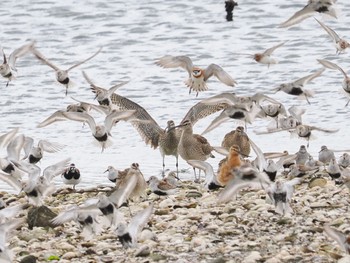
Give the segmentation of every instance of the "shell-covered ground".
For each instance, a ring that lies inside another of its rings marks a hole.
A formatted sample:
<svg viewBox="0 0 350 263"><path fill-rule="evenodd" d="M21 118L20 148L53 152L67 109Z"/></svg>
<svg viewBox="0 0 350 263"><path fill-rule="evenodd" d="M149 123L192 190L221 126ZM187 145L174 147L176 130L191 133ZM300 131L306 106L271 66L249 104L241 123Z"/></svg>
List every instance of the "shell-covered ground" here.
<svg viewBox="0 0 350 263"><path fill-rule="evenodd" d="M202 185L189 181L182 182L176 195L160 197L150 192L143 201L129 203L133 214L154 202L154 211L148 223L139 236L137 248L124 249L113 230L107 228L99 235L87 240L81 236L81 227L73 221L54 228L35 227L29 231L27 223L11 233L8 244L14 258L14 262L19 262L27 255L34 255L39 262L72 262L247 262L264 262L268 263L289 262L350 262L350 257L345 254L336 242L327 236L323 230L323 224L329 224L343 232L350 229L349 218L349 190L344 186L335 185L334 181L327 178L327 185L310 187L307 181L297 186L291 203L294 213L284 217L276 213L273 205L267 203L265 190L245 188L231 202L222 204L217 203L217 192L208 192ZM46 199L44 204L57 214L71 204L80 204L90 197L95 197L98 193L94 191L76 192L66 191ZM2 197L9 206L28 202L24 195L16 196L3 192ZM130 217L128 207L120 208L128 221ZM19 214L18 217L26 217L29 208ZM108 190L108 188L99 187L94 190Z"/></svg>

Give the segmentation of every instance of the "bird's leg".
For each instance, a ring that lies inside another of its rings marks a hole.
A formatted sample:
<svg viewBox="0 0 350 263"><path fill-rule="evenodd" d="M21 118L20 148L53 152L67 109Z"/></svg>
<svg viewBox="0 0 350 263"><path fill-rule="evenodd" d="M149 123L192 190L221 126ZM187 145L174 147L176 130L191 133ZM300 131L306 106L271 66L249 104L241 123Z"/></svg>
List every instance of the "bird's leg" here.
<svg viewBox="0 0 350 263"><path fill-rule="evenodd" d="M130 216L132 219L132 214L131 209L129 204L129 200L127 198L126 203L129 210Z"/></svg>
<svg viewBox="0 0 350 263"><path fill-rule="evenodd" d="M177 174L177 178L179 178L178 175L179 175L178 162L178 156L176 156L176 168Z"/></svg>
<svg viewBox="0 0 350 263"><path fill-rule="evenodd" d="M6 87L8 87L10 80L9 80L6 85Z"/></svg>
<svg viewBox="0 0 350 263"><path fill-rule="evenodd" d="M68 84L66 84L66 89L65 94L67 97L68 93Z"/></svg>
<svg viewBox="0 0 350 263"><path fill-rule="evenodd" d="M307 101L310 106L312 104L310 103L306 94L304 94Z"/></svg>
<svg viewBox="0 0 350 263"><path fill-rule="evenodd" d="M163 179L165 175L165 156L163 156L163 164L162 165L163 167L162 174Z"/></svg>
<svg viewBox="0 0 350 263"><path fill-rule="evenodd" d="M195 180L194 181L195 183L199 183L199 179L197 177L196 173L195 168L193 168Z"/></svg>
<svg viewBox="0 0 350 263"><path fill-rule="evenodd" d="M350 99L349 99L345 106L346 107L347 107L350 101Z"/></svg>

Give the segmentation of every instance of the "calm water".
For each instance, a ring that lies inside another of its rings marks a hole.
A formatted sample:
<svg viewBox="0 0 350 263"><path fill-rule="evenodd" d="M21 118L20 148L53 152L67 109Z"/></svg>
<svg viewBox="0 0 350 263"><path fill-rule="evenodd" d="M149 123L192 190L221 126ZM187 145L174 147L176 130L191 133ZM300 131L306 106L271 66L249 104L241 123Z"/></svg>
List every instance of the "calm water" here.
<svg viewBox="0 0 350 263"><path fill-rule="evenodd" d="M295 80L321 68L316 59L320 58L329 59L347 70L350 66L347 54L335 55L335 49L330 38L314 19L310 18L289 29L276 28L279 24L305 5L307 1L240 1L234 12L234 22L226 22L225 17L224 1L189 1L185 0L169 1L46 1L3 1L0 10L1 34L1 44L6 54L30 40L36 40L38 49L60 67L67 68L76 62L89 56L102 46L104 50L91 61L73 70L70 75L75 84L66 98L63 86L56 84L53 70L40 62L31 55L20 59L17 64L18 78L5 89L6 79L0 79L1 92L0 131L4 133L15 127L20 127L20 132L37 140L44 139L65 144L65 149L58 153L46 155L39 165L43 168L68 157L81 169L83 180L79 187L108 183L104 172L109 164L122 169L137 161L145 176L160 175L162 161L159 151L147 147L131 124L120 122L112 131L114 144L103 153L95 144L89 129L74 121L59 122L38 130L36 125L58 109L63 109L72 101L71 96L84 101L93 102L94 95L80 73L84 69L97 85L107 88L121 81L130 80L118 93L136 102L145 108L161 127L165 127L167 120L172 119L178 124L190 108L201 99L224 92L235 92L239 95L249 95L259 92L269 93L279 84ZM350 107L345 108L346 98L339 92L343 77L341 72L326 70L323 75L307 85L308 89L314 90L316 94L310 104L281 92L270 96L285 104L286 109L293 105L305 107L307 111L303 118L304 123L321 127L341 129L335 134L314 133L316 138L310 142L309 150L315 157L323 143L334 149L350 149L350 136L348 131ZM208 82L209 91L202 93L196 98L194 94L189 95L184 83L188 73L181 69L162 69L154 64L155 59L167 55L189 55L197 65L205 67L211 63L218 63L238 81L238 87L230 88L213 79ZM259 120L248 126L248 134L263 151L284 151L296 152L305 141L292 137L286 132L257 136L252 131L267 125L270 120ZM319 15L315 16L332 28L342 37L349 36L350 9L346 1L338 1L339 20ZM275 52L273 56L281 62L268 68L253 61L249 56L238 53L252 54L264 50L284 41L289 41ZM222 138L227 132L236 127L237 123L230 121L205 135L212 145L220 145ZM217 114L196 123L194 130L200 134ZM179 167L189 171L181 177L192 178L192 170L182 159ZM175 169L175 157L166 157L167 168ZM217 153L217 158L210 161L215 168L221 157ZM97 120L103 122L103 117L96 114ZM5 184L2 189L9 189Z"/></svg>

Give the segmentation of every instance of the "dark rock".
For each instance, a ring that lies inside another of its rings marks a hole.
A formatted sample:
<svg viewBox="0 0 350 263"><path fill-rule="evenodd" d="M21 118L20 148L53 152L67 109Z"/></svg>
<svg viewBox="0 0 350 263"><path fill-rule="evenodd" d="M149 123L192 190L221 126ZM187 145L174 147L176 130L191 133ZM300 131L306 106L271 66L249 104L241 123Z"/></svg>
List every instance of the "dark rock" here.
<svg viewBox="0 0 350 263"><path fill-rule="evenodd" d="M53 228L57 226L53 224L52 224L51 220L55 217L57 216L57 214L51 211L48 207L44 206L39 206L41 207L35 207L29 210L28 212L28 216L27 221L29 229L32 229L34 226L39 227L49 227Z"/></svg>
<svg viewBox="0 0 350 263"><path fill-rule="evenodd" d="M20 263L36 263L37 261L35 256L29 255L27 256L26 256L20 260Z"/></svg>

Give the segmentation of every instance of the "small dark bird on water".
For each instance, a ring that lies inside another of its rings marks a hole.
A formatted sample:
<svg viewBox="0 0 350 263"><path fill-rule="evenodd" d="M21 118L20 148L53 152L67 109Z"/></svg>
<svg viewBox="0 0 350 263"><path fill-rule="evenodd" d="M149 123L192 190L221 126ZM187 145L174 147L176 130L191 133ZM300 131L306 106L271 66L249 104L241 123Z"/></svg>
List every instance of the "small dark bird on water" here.
<svg viewBox="0 0 350 263"><path fill-rule="evenodd" d="M233 21L233 11L235 6L238 6L238 3L233 0L226 0L225 3L225 9L227 13L226 16L226 20L229 21Z"/></svg>

